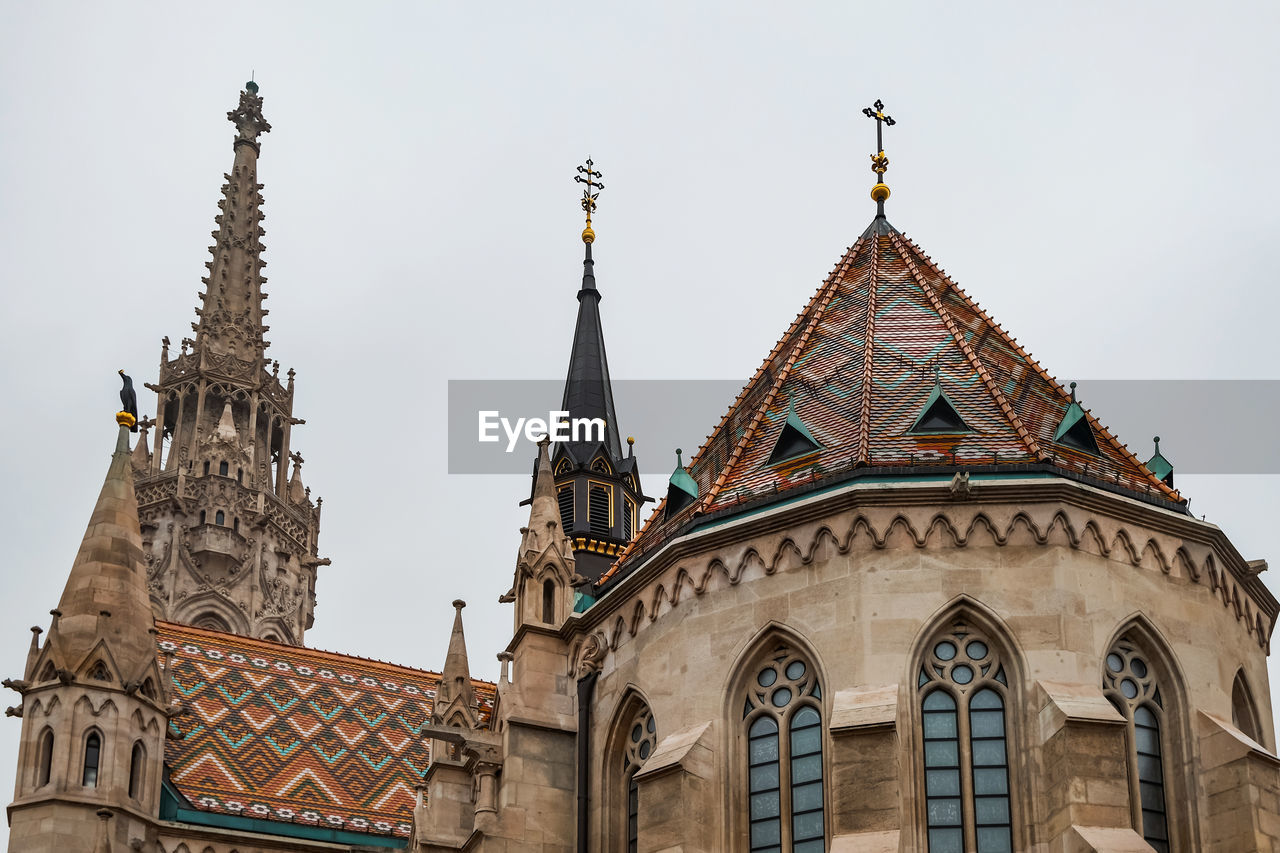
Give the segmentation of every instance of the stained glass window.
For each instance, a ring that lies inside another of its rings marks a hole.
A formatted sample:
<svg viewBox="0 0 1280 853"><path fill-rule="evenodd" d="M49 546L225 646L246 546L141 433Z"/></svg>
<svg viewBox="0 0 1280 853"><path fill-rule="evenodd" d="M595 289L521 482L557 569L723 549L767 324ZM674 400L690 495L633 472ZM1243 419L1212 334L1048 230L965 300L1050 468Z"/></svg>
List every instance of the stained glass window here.
<svg viewBox="0 0 1280 853"><path fill-rule="evenodd" d="M809 662L785 646L778 646L766 661L757 665L746 689L743 712L747 738L749 849L754 853L822 853L825 849L825 790L820 686Z"/></svg>
<svg viewBox="0 0 1280 853"><path fill-rule="evenodd" d="M1152 668L1146 655L1128 638L1118 641L1106 655L1103 673L1103 688L1107 696L1126 719L1128 730L1131 798L1135 805L1135 822L1140 828L1144 839L1158 853L1170 853L1171 847L1165 789L1165 774L1162 743L1163 700Z"/></svg>
<svg viewBox="0 0 1280 853"><path fill-rule="evenodd" d="M633 853L638 850L638 824L639 808L638 787L635 777L656 748L657 739L655 718L647 707L642 707L635 715L626 730L622 761L622 775L626 788L626 851Z"/></svg>
<svg viewBox="0 0 1280 853"><path fill-rule="evenodd" d="M1013 849L1006 718L1007 677L1002 663L987 641L964 623L957 623L931 643L916 680L920 699L928 853L963 853L972 849L982 853L1010 853Z"/></svg>

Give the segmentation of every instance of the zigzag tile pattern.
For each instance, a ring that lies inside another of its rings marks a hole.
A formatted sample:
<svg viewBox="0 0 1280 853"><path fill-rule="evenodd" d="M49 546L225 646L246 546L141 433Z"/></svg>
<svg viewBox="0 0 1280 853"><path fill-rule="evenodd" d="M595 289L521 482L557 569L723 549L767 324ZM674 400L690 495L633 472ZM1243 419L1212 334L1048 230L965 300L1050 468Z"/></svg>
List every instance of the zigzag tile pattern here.
<svg viewBox="0 0 1280 853"><path fill-rule="evenodd" d="M439 677L436 673L365 659L158 621L158 643L163 662L168 655L173 697L189 711L170 722L177 739L166 742L166 760L174 785L200 810L385 835L409 836L416 787L430 762L429 743L416 733L429 718ZM474 681L483 720L492 712L494 685Z"/></svg>
<svg viewBox="0 0 1280 853"><path fill-rule="evenodd" d="M631 558L658 547L694 514L722 510L859 466L992 465L1043 462L1145 495L1180 503L1182 497L1151 474L1139 460L1086 410L1100 452L1097 456L1054 442L1053 435L1071 403L1071 396L912 241L886 224L870 228L849 250L763 362L689 465L702 499L668 520L661 503L603 582L625 568ZM948 434L915 434L911 431L938 381L970 430ZM822 449L782 464L767 464L792 406Z"/></svg>

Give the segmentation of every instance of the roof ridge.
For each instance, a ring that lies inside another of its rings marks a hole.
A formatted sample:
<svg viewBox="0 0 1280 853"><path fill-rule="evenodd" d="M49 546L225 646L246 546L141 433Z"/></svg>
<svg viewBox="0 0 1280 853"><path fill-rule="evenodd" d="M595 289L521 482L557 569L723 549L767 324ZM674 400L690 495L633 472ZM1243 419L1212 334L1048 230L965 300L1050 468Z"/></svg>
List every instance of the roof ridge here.
<svg viewBox="0 0 1280 853"><path fill-rule="evenodd" d="M893 235L888 238L902 254L904 260L913 277L929 299L961 351L982 380L1008 422L1012 426L1034 460L1040 460L1044 454L1043 450L1022 421L994 380L986 366L958 329L954 318L946 308L939 295L921 272L913 257L912 247Z"/></svg>
<svg viewBox="0 0 1280 853"><path fill-rule="evenodd" d="M864 329L864 358L862 382L862 397L860 409L860 421L855 455L858 462L866 462L869 458L871 398L873 371L873 339L875 327L874 321L876 305L877 280L880 250L879 235L875 234L875 244L872 249L868 275L868 298L866 323Z"/></svg>
<svg viewBox="0 0 1280 853"><path fill-rule="evenodd" d="M1009 334L949 276L934 263L932 259L908 236L904 234L900 238L912 247L928 267L947 283L952 291L984 320L1003 341L1040 375L1057 393L1064 403L1068 401L1069 395L1058 380L1049 374L1038 361L1032 356ZM1136 464L1140 472L1146 475L1154 486L1170 500L1180 503L1184 500L1177 490L1170 487L1154 475L1139 458L1107 428L1100 423L1089 410L1081 406L1091 426L1105 437L1109 445L1123 457Z"/></svg>
<svg viewBox="0 0 1280 853"><path fill-rule="evenodd" d="M285 643L157 619L156 624L162 636L167 631L172 634L191 634L212 638L230 638L236 641L262 647L277 649L285 653L323 655L331 658L352 660L387 668L418 673L439 679L441 675L435 671L347 653ZM496 687L496 683L475 678L471 678L472 683L489 687Z"/></svg>
<svg viewBox="0 0 1280 853"><path fill-rule="evenodd" d="M865 234L848 247L827 278L814 293L806 305L782 334L751 377L743 384L738 394L728 407L717 424L705 438L687 466L687 470L693 470L705 451L711 445L754 386L755 382L776 359L786 342L795 332L804 318L815 306L825 289L846 269L862 243L866 239ZM617 566L627 558L634 550L635 543L641 540L657 519L662 518L667 499L663 496L641 526L638 532L619 554L613 565L602 575L597 584L603 583L616 574ZM691 505L701 509L701 502ZM727 459L725 469L730 464Z"/></svg>
<svg viewBox="0 0 1280 853"><path fill-rule="evenodd" d="M719 492L733 467L741 457L743 450L754 436L763 414L768 411L783 383L789 376L792 368L837 289L843 275L852 262L862 241L861 237L845 254L836 268L819 289L804 313L810 315L802 332L791 348L790 354L776 375L770 388L754 413L751 421L739 439L716 480L699 503L696 512L705 509ZM799 316L791 328L795 328L801 320ZM707 444L715 437L713 433ZM703 449L699 448L699 456Z"/></svg>

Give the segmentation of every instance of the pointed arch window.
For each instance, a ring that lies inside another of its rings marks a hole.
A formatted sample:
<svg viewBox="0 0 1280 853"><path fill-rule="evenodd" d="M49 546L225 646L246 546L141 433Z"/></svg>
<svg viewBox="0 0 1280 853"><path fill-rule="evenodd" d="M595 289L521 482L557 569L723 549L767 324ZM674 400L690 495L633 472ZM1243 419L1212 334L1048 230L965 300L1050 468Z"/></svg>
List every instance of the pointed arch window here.
<svg viewBox="0 0 1280 853"><path fill-rule="evenodd" d="M142 796L145 768L145 749L141 741L136 741L131 752L128 793L131 798L140 800Z"/></svg>
<svg viewBox="0 0 1280 853"><path fill-rule="evenodd" d="M627 726L621 759L621 779L625 788L625 824L625 844L620 844L618 848L633 853L638 850L638 824L639 808L638 785L635 778L657 745L656 722L650 709L642 705L634 714Z"/></svg>
<svg viewBox="0 0 1280 853"><path fill-rule="evenodd" d="M98 783L100 761L101 757L101 736L96 732L91 732L86 739L85 744L82 784L86 787L96 787Z"/></svg>
<svg viewBox="0 0 1280 853"><path fill-rule="evenodd" d="M220 476L228 476L229 472L229 465L227 461L221 461L219 464L219 472L218 472Z"/></svg>
<svg viewBox="0 0 1280 853"><path fill-rule="evenodd" d="M574 485L570 483L559 487L557 491L557 498L561 519L562 532L569 533L573 528L575 518Z"/></svg>
<svg viewBox="0 0 1280 853"><path fill-rule="evenodd" d="M1233 684L1232 697L1232 722L1238 729L1256 742L1262 745L1261 728L1252 695L1245 680L1244 674L1241 670L1236 676Z"/></svg>
<svg viewBox="0 0 1280 853"><path fill-rule="evenodd" d="M549 578L544 581L542 588L542 622L549 624L555 624L555 609L556 585L553 579Z"/></svg>
<svg viewBox="0 0 1280 853"><path fill-rule="evenodd" d="M1107 654L1103 671L1103 692L1125 719L1128 727L1127 739L1130 792L1134 821L1144 839L1158 853L1170 853L1171 849L1166 791L1164 732L1166 717L1164 702L1149 656L1127 637L1117 641Z"/></svg>
<svg viewBox="0 0 1280 853"><path fill-rule="evenodd" d="M819 853L826 850L824 776L821 689L812 664L786 645L780 645L761 663L756 665L747 687L742 710L747 756L747 809L749 850L755 853Z"/></svg>
<svg viewBox="0 0 1280 853"><path fill-rule="evenodd" d="M36 781L36 786L41 787L48 784L50 780L54 743L54 735L52 729L46 728L40 737Z"/></svg>
<svg viewBox="0 0 1280 853"><path fill-rule="evenodd" d="M612 496L612 489L606 484L594 482L589 482L588 493L588 514L589 526L591 533L601 536L607 536L611 534L613 523Z"/></svg>
<svg viewBox="0 0 1280 853"><path fill-rule="evenodd" d="M225 526L225 514L223 510L218 510L215 514L215 524L219 526Z"/></svg>
<svg viewBox="0 0 1280 853"><path fill-rule="evenodd" d="M1003 664L989 640L964 623L957 623L930 642L917 677L921 722L922 759L925 788L926 820L929 853L1009 853L1013 850L1007 726L1008 684Z"/></svg>

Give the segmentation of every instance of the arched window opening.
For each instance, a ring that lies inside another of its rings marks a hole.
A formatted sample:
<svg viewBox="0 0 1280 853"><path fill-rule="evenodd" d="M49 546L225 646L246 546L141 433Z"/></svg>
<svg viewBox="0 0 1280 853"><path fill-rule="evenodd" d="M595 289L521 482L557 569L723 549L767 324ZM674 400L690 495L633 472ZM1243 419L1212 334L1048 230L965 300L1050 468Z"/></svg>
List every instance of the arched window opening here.
<svg viewBox="0 0 1280 853"><path fill-rule="evenodd" d="M218 510L215 515L215 524L219 526L225 526L225 514L223 510Z"/></svg>
<svg viewBox="0 0 1280 853"><path fill-rule="evenodd" d="M593 534L604 536L610 535L613 523L611 499L612 491L609 486L593 482L589 484L588 495L588 513L589 529Z"/></svg>
<svg viewBox="0 0 1280 853"><path fill-rule="evenodd" d="M1166 795L1163 738L1164 704L1149 657L1126 637L1116 642L1106 656L1103 677L1103 691L1127 722L1130 789L1134 820L1144 839L1158 853L1167 853L1171 850Z"/></svg>
<svg viewBox="0 0 1280 853"><path fill-rule="evenodd" d="M86 787L96 787L98 782L99 768L101 753L101 737L95 732L88 735L85 742L84 763L83 767L82 784Z"/></svg>
<svg viewBox="0 0 1280 853"><path fill-rule="evenodd" d="M567 534L573 527L575 517L574 508L574 487L571 483L557 488L557 497L561 519L562 531Z"/></svg>
<svg viewBox="0 0 1280 853"><path fill-rule="evenodd" d="M229 472L229 465L227 461L221 461L219 465L219 472L218 472L220 476L228 476Z"/></svg>
<svg viewBox="0 0 1280 853"><path fill-rule="evenodd" d="M208 475L210 472L210 462L207 460L203 462L203 475Z"/></svg>
<svg viewBox="0 0 1280 853"><path fill-rule="evenodd" d="M1006 720L1008 686L1004 666L989 641L963 622L957 622L930 643L917 678L921 717L928 853L1012 853L1013 844Z"/></svg>
<svg viewBox="0 0 1280 853"><path fill-rule="evenodd" d="M145 750L142 743L139 741L134 744L131 755L128 792L131 798L138 800L142 799L142 794L145 769Z"/></svg>
<svg viewBox="0 0 1280 853"><path fill-rule="evenodd" d="M236 516L233 520L233 531L237 533L239 532L239 518Z"/></svg>
<svg viewBox="0 0 1280 853"><path fill-rule="evenodd" d="M54 735L51 729L47 729L41 734L36 777L36 787L42 787L50 782L54 742Z"/></svg>
<svg viewBox="0 0 1280 853"><path fill-rule="evenodd" d="M243 484L243 469L238 467L236 475L237 483L239 484Z"/></svg>
<svg viewBox="0 0 1280 853"><path fill-rule="evenodd" d="M556 585L553 579L549 578L543 582L542 591L542 622L549 624L555 624L555 609Z"/></svg>
<svg viewBox="0 0 1280 853"><path fill-rule="evenodd" d="M196 627L211 630L229 633L231 630L229 625L221 617L214 613L204 613L197 617L192 623Z"/></svg>
<svg viewBox="0 0 1280 853"><path fill-rule="evenodd" d="M825 850L824 783L821 689L811 664L786 645L778 645L764 662L757 665L745 692L742 716L746 733L748 838L750 851L794 851L798 853L820 853Z"/></svg>
<svg viewBox="0 0 1280 853"><path fill-rule="evenodd" d="M635 777L652 753L657 744L656 722L650 710L642 706L636 713L628 726L622 762L622 776L626 790L626 839L625 850L629 853L635 853L638 849L638 819L639 811L638 786Z"/></svg>
<svg viewBox="0 0 1280 853"><path fill-rule="evenodd" d="M612 473L611 469L607 462L601 457L597 457L592 464L591 469L596 472L607 474Z"/></svg>
<svg viewBox="0 0 1280 853"><path fill-rule="evenodd" d="M199 513L199 525L205 525L207 521L207 515L205 510L201 510Z"/></svg>
<svg viewBox="0 0 1280 853"><path fill-rule="evenodd" d="M102 661L96 661L90 672L90 678L99 681L110 681L111 677L105 665Z"/></svg>
<svg viewBox="0 0 1280 853"><path fill-rule="evenodd" d="M149 677L143 681L139 691L146 697L152 699L156 699L156 690L154 681Z"/></svg>
<svg viewBox="0 0 1280 853"><path fill-rule="evenodd" d="M1252 695L1244 678L1243 672L1239 672L1235 677L1232 694L1232 722L1238 729L1256 742L1262 745L1261 728Z"/></svg>

